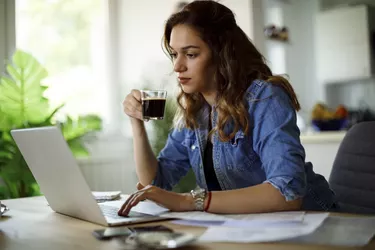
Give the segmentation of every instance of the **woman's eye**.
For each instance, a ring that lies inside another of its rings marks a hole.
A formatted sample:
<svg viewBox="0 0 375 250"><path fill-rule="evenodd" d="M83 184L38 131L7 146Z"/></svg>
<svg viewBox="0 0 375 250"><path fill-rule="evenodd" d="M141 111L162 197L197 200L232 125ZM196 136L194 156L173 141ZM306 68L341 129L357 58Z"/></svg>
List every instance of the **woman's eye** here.
<svg viewBox="0 0 375 250"><path fill-rule="evenodd" d="M187 54L188 57L192 59L196 57L198 55L196 54Z"/></svg>
<svg viewBox="0 0 375 250"><path fill-rule="evenodd" d="M171 58L175 59L177 56L177 54L176 53L172 53L170 54Z"/></svg>

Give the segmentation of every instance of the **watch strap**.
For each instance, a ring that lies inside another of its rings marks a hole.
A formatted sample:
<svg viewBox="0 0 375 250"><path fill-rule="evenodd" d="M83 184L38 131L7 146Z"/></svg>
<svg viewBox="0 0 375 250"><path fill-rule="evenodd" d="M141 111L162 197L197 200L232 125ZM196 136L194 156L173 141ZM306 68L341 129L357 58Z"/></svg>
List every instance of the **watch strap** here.
<svg viewBox="0 0 375 250"><path fill-rule="evenodd" d="M196 190L191 190L191 194L194 200L195 210L198 211L204 211L204 205L207 193L208 192L204 189L194 189Z"/></svg>

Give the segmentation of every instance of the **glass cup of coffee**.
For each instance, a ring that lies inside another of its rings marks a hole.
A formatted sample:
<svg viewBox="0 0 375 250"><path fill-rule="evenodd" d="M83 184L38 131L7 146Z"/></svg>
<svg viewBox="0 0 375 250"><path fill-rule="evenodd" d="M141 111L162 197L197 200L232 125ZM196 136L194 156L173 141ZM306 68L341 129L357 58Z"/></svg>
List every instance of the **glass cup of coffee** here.
<svg viewBox="0 0 375 250"><path fill-rule="evenodd" d="M164 117L165 104L166 104L167 91L163 90L141 90L142 110L143 119L144 121L153 120L162 120Z"/></svg>

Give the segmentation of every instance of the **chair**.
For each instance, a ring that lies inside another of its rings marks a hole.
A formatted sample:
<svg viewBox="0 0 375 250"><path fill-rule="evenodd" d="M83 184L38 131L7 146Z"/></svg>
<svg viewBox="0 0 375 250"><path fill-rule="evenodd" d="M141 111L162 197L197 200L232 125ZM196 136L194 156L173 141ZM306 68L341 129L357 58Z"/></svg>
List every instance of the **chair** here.
<svg viewBox="0 0 375 250"><path fill-rule="evenodd" d="M339 210L341 212L367 214L375 214L375 121L370 122L364 122L356 124L348 131L341 144L335 159L329 181L331 188L335 192L338 203L340 207Z"/></svg>

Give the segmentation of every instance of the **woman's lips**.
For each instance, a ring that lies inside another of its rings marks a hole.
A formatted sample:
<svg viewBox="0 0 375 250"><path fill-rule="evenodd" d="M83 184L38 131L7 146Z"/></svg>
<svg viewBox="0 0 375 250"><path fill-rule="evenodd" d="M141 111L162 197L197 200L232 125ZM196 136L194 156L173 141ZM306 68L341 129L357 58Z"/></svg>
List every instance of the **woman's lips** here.
<svg viewBox="0 0 375 250"><path fill-rule="evenodd" d="M178 80L180 84L188 84L188 83L191 79L192 78L188 78L178 77Z"/></svg>

